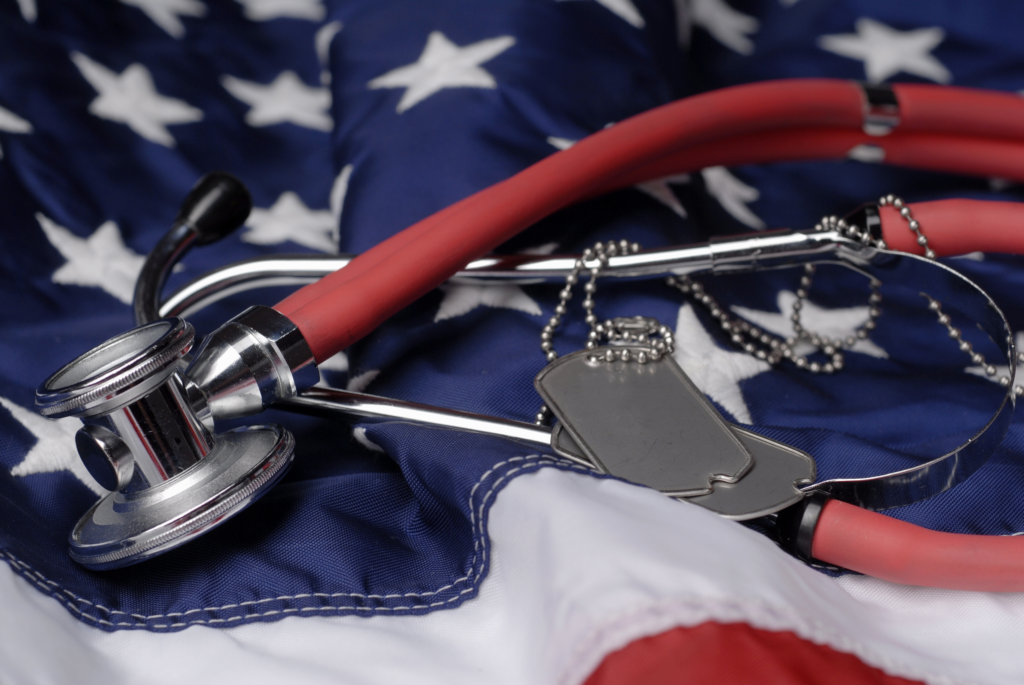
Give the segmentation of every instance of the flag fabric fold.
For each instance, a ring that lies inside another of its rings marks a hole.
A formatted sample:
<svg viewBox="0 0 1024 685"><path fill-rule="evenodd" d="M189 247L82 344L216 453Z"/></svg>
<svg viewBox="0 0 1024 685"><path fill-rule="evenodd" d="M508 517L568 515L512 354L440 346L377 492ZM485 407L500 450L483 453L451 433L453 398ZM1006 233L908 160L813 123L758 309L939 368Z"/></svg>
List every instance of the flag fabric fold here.
<svg viewBox="0 0 1024 685"><path fill-rule="evenodd" d="M791 638L840 671L854 658L861 682L1019 682L1024 668L1013 647L1024 632L1024 609L1016 597L908 589L804 566L774 545L770 518L744 526L614 479L599 477L547 450L510 441L402 424L338 424L271 411L258 421L283 423L299 441L295 466L269 494L213 532L159 558L114 572L88 572L67 557L66 534L101 492L74 452L78 419L47 420L33 411L34 388L68 360L132 326L130 299L144 257L169 227L180 201L203 172L226 169L250 186L255 210L237 234L191 253L171 278L170 289L228 262L280 252L361 252L425 217L631 115L688 95L751 81L805 76L942 83L1016 91L1024 89L1017 34L1024 10L1008 1L905 8L877 0L750 2L743 0L432 0L237 0L54 3L49 0L8 0L0 8L0 191L5 210L0 240L0 359L0 621L0 682L157 682L190 677L321 682L585 682L620 682L641 673L634 662L671 664L674 640L749 643L782 654ZM962 444L984 425L996 383L958 350L917 292L886 291L877 331L849 351L844 371L826 376L765 364L733 346L705 310L659 281L601 284L595 299L599 317L648 315L675 329L677 362L727 418L813 454L820 478L871 476L922 463ZM577 253L599 240L629 239L649 249L783 225L801 229L891 191L911 201L950 197L1021 200L1017 184L845 161L722 168L655 180L571 207L524 231L500 249L507 253ZM529 422L541 406L532 380L545 364L538 336L559 303L557 285L478 286L450 282L398 314L364 340L320 366L328 385ZM1017 419L987 466L946 494L887 513L936 530L1002 535L1024 532L1024 434ZM788 270L702 279L717 300L767 332L788 336L800 273ZM821 268L802 313L806 327L838 336L866 319L869 288L861 275ZM946 261L990 292L1016 331L1024 328L1023 273L1016 257L978 254ZM189 318L203 334L252 303L273 304L289 291L275 288L230 296ZM554 340L561 355L584 347L588 328L575 300ZM801 682L782 657L769 682ZM634 658L631 643L663 634L665 647L638 647ZM155 669L168 653L194 655ZM707 648L708 664L730 658Z"/></svg>

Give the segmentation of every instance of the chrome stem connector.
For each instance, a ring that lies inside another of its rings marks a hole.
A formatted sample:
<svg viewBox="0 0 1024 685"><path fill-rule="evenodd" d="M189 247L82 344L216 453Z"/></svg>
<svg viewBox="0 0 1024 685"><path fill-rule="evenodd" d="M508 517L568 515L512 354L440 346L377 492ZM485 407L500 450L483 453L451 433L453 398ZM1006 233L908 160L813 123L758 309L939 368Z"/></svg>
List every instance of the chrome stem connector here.
<svg viewBox="0 0 1024 685"><path fill-rule="evenodd" d="M301 391L316 384L320 378L312 353L303 335L291 320L268 306L253 306L229 321L206 338L186 372L186 376L198 387L205 397L213 421L257 414L275 402L294 397Z"/></svg>

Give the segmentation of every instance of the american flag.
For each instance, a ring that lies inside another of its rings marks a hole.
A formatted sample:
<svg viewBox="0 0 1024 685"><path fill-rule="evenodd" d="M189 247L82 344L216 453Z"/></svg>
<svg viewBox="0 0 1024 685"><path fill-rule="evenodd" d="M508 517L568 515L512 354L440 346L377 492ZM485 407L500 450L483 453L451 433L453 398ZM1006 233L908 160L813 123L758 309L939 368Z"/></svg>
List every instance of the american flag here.
<svg viewBox="0 0 1024 685"><path fill-rule="evenodd" d="M515 442L399 424L345 426L272 411L264 421L285 424L298 440L296 463L284 481L249 509L200 540L140 565L100 574L75 565L65 552L67 531L103 491L82 467L73 446L78 419L46 420L33 411L34 388L63 363L132 325L130 296L144 257L167 229L189 187L207 170L225 169L247 182L256 207L238 235L190 255L170 287L231 261L279 252L361 252L417 221L611 124L680 97L755 80L823 76L875 82L914 81L1017 91L1024 89L1024 5L1010 0L896 3L877 0L161 0L0 0L0 190L5 216L0 238L0 559L0 682L210 682L481 683L763 682L768 683L1024 682L1024 604L1021 597L912 588L808 567L775 546L767 520L746 527L619 480L593 477ZM826 377L767 365L732 347L706 314L660 282L601 285L596 305L601 316L650 315L675 328L680 366L728 418L812 453L821 478L870 475L937 453L979 424L970 389L988 381L962 359L922 368L907 347L944 335L927 313L897 304L881 317L877 333L850 351L844 372ZM1002 179L966 178L849 161L721 168L653 181L569 208L529 229L501 248L508 253L577 253L596 241L627 238L650 248L778 227L805 228L889 192L914 201L951 197L1022 199L1022 187ZM320 368L331 386L526 421L541 404L531 382L544 363L538 335L559 300L554 285L481 287L444 285ZM1002 535L1024 532L1024 434L1017 420L991 461L965 483L931 500L889 511L892 516L937 530ZM716 297L763 329L786 336L798 275L782 272L704 280ZM833 335L853 329L866 315L866 288L835 273L818 279L803 316L807 326ZM1023 272L1016 257L978 254L949 263L987 289L1017 329L1024 329ZM191 320L206 333L255 300L251 293L224 300ZM562 353L583 347L587 329L578 310L555 341ZM261 290L255 301L272 305L285 293Z"/></svg>

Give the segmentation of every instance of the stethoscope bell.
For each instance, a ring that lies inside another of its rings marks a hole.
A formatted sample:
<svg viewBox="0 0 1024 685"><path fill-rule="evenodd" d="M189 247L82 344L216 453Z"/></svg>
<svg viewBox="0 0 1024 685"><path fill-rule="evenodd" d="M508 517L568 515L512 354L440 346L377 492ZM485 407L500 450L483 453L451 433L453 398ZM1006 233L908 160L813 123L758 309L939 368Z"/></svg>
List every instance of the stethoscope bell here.
<svg viewBox="0 0 1024 685"><path fill-rule="evenodd" d="M284 474L294 455L294 438L281 426L255 426L214 436L212 419L204 394L181 372L179 361L191 349L195 335L189 323L173 317L144 325L105 342L61 368L38 388L36 402L41 414L53 418L76 416L85 424L75 439L83 463L99 484L111 491L86 512L68 536L72 559L92 569L109 569L133 564L164 552L212 529L251 503Z"/></svg>

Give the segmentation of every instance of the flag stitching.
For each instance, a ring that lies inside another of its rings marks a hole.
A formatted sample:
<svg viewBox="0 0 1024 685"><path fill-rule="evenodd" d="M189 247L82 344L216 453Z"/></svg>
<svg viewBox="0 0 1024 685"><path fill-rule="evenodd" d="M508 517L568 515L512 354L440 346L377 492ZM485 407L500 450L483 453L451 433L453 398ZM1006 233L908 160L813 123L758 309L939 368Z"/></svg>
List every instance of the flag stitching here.
<svg viewBox="0 0 1024 685"><path fill-rule="evenodd" d="M155 630L182 628L192 625L214 625L290 614L309 615L314 612L396 612L434 609L457 602L476 589L476 582L483 577L486 565L486 548L480 543L485 535L485 515L487 505L500 486L514 475L531 467L538 468L549 466L594 475L598 473L564 459L543 455L510 458L496 464L481 475L469 494L471 526L475 533L474 552L469 563L471 570L464 576L438 589L421 593L389 594L385 595L350 593L305 593L275 597L164 614L143 615L111 609L81 597L45 576L7 550L2 551L13 570L56 600L82 619L112 628L139 628ZM152 620L186 616L193 613L225 611L277 601L301 600L310 598L329 599L342 598L379 600L432 597L468 580L475 583L444 601L392 607L329 606L290 608L224 618L198 619L168 623L148 623ZM482 496L479 508L472 507L472 501L479 488L489 477L500 469L515 463L533 461L510 469L495 480ZM136 621L113 621L100 618L80 609L75 603L86 605L112 618L115 614L130 617Z"/></svg>

